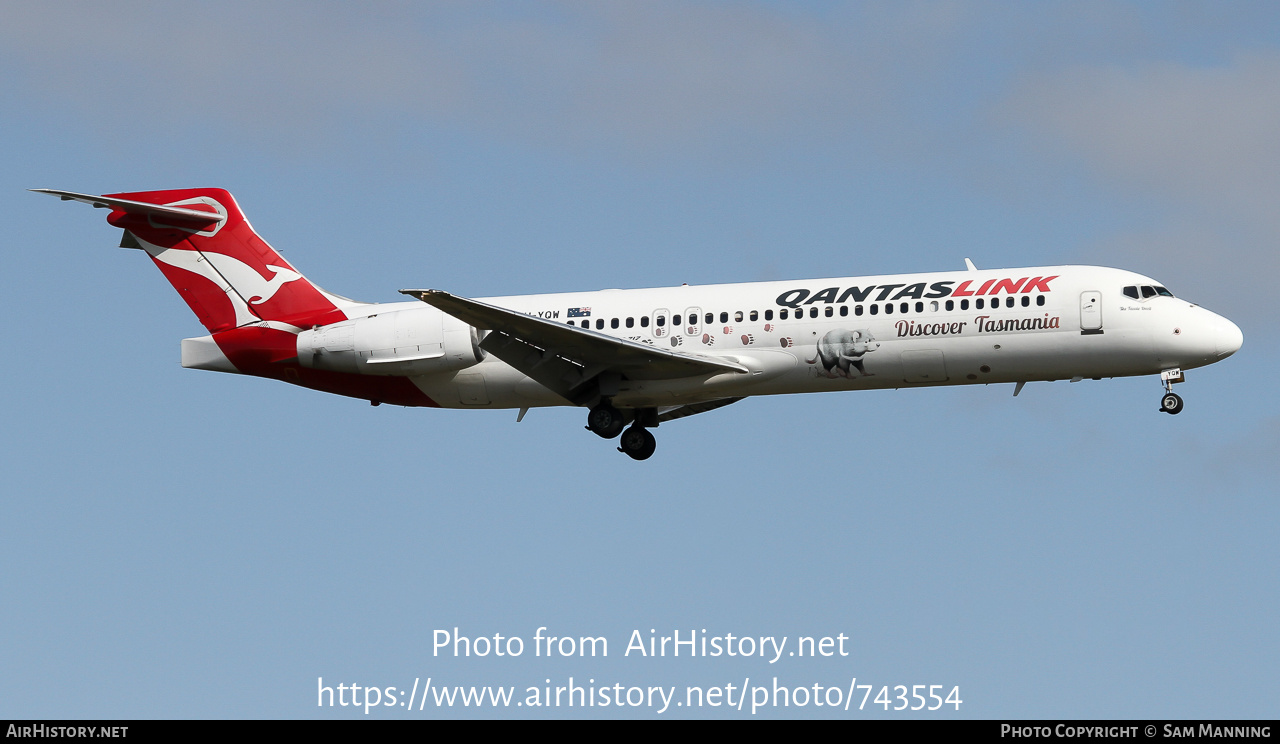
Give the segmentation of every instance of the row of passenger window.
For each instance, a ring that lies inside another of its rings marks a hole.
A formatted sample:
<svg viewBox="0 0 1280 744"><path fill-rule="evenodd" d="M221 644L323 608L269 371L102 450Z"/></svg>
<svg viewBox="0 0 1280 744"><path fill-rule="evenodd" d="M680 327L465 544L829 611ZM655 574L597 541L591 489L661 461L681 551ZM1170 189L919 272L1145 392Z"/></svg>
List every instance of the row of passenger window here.
<svg viewBox="0 0 1280 744"><path fill-rule="evenodd" d="M852 313L856 316L887 314L908 314L914 309L914 313L936 312L941 310L954 311L958 305L961 311L969 311L971 304L970 299L963 299L958 302L954 300L924 302L920 301L895 303L871 303L865 308L860 304L854 305ZM804 308L782 308L777 313L778 320L801 319L807 315ZM833 317L838 313L832 305L820 309L817 305L808 308L808 318ZM972 304L974 309L981 310L989 308L993 310L1001 306L1000 298L976 298ZM732 314L733 322L741 323L748 318L750 322L759 322L761 314L757 310L747 312L739 311ZM1005 308L1013 308L1018 304L1028 308L1032 301L1030 296L1022 295L1020 299L1010 296L1005 298L1004 304ZM616 330L623 324L627 328L634 328L637 320L631 316L624 319L615 318L609 319L609 327ZM658 314L653 321L656 326L663 327L667 324L667 316ZM680 326L685 317L676 313L670 319L672 326ZM847 317L850 313L849 305L840 305L838 311L839 317ZM648 315L638 318L640 328L647 328L651 325ZM706 313L703 319L708 326L716 322L715 313ZM720 312L719 323L730 323L730 312ZM763 312L763 320L774 321L774 310L770 309ZM1037 295L1034 302L1038 306L1043 306L1047 303L1044 295ZM601 318L595 320L595 328L602 331L607 321ZM583 328L590 328L593 321L585 319L580 322ZM698 324L697 316L690 315L688 319L691 325ZM569 320L568 325L575 325L575 320Z"/></svg>

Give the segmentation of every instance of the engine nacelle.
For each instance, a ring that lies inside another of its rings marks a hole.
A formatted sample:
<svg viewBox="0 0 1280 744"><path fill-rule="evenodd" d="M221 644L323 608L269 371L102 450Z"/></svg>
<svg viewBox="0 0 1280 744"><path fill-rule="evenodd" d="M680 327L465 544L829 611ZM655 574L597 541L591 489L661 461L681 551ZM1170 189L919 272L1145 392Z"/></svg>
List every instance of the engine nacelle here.
<svg viewBox="0 0 1280 744"><path fill-rule="evenodd" d="M479 336L474 328L434 308L425 306L382 313L340 322L301 332L297 337L298 360L302 367L348 373L400 376L430 374L466 368L482 361L486 355L479 347Z"/></svg>

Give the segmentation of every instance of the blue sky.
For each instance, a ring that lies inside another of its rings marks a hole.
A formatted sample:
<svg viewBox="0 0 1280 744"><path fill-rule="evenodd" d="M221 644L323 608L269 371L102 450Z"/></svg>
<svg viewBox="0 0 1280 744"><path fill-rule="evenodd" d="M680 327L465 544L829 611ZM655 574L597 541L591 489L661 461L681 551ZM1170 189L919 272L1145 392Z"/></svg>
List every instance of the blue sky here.
<svg viewBox="0 0 1280 744"><path fill-rule="evenodd" d="M5 325L3 492L0 508L0 717L364 717L363 709L316 707L316 681L408 689L414 681L526 687L586 680L626 686L801 685L960 685L960 712L886 712L871 704L855 717L1276 717L1278 696L1277 401L1262 371L1277 366L1274 291L1280 233L1280 12L1268 3L521 4L119 3L0 3L0 178L12 320ZM1138 270L1240 325L1246 344L1231 360L1188 373L1181 416L1160 415L1156 379L1030 385L1016 400L1005 386L760 398L661 427L655 458L633 463L582 429L583 411L471 412L380 408L266 381L178 368L178 339L205 333L164 279L91 210L22 191L34 187L104 193L200 186L229 188L261 234L321 286L361 300L397 301L399 287L434 287L473 296L954 269L1087 262ZM850 637L847 658L624 658L632 630L722 635ZM606 659L433 657L433 630L457 628L466 634L606 636ZM582 709L381 709L368 717L583 715ZM609 708L588 715L750 717L749 711ZM856 716L811 706L761 709L759 716Z"/></svg>

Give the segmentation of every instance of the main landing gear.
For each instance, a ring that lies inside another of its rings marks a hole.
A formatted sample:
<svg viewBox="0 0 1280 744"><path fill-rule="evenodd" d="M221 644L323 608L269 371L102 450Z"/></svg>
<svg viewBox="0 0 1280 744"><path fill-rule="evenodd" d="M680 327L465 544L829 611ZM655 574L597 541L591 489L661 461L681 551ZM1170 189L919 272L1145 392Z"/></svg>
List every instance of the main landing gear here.
<svg viewBox="0 0 1280 744"><path fill-rule="evenodd" d="M1185 379L1179 369L1167 370L1161 373L1161 378L1166 391L1162 398L1160 410L1170 414L1178 414L1183 410L1184 405L1183 399L1177 394L1172 392L1172 384L1175 382L1181 382Z"/></svg>
<svg viewBox="0 0 1280 744"><path fill-rule="evenodd" d="M645 460L652 456L656 449L656 439L646 427L646 423L657 426L656 409L641 409L634 412L634 423L624 431L627 421L627 416L605 400L589 410L586 428L602 438L612 439L621 435L618 450L636 460Z"/></svg>
<svg viewBox="0 0 1280 744"><path fill-rule="evenodd" d="M637 423L626 430L620 438L618 450L636 460L644 460L652 456L656 449L656 439L648 430Z"/></svg>
<svg viewBox="0 0 1280 744"><path fill-rule="evenodd" d="M586 428L603 438L610 439L618 436L622 431L626 423L622 413L617 409L608 403L604 402L590 409Z"/></svg>

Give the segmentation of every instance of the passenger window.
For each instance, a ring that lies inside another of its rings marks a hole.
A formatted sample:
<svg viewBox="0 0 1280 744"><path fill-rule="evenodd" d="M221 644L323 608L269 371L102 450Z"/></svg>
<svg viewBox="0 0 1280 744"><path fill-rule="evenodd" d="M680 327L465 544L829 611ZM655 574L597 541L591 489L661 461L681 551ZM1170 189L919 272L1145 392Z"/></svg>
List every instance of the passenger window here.
<svg viewBox="0 0 1280 744"><path fill-rule="evenodd" d="M919 301L915 303L915 312L920 313L924 312L924 303Z"/></svg>
<svg viewBox="0 0 1280 744"><path fill-rule="evenodd" d="M659 327L664 327L666 324L666 317L660 314L656 319L656 325Z"/></svg>
<svg viewBox="0 0 1280 744"><path fill-rule="evenodd" d="M856 305L854 311L855 316L862 316L864 310L862 305Z"/></svg>
<svg viewBox="0 0 1280 744"><path fill-rule="evenodd" d="M1041 306L1045 305L1045 295L1038 295L1036 298L1036 302L1037 306Z"/></svg>
<svg viewBox="0 0 1280 744"><path fill-rule="evenodd" d="M611 329L615 329L619 328L620 323L618 318L613 318L610 323Z"/></svg>
<svg viewBox="0 0 1280 744"><path fill-rule="evenodd" d="M596 329L598 330L602 330L604 326L604 321L602 318L596 320Z"/></svg>
<svg viewBox="0 0 1280 744"><path fill-rule="evenodd" d="M970 306L969 299L963 299L960 304L961 310L968 310Z"/></svg>
<svg viewBox="0 0 1280 744"><path fill-rule="evenodd" d="M634 327L634 317L629 317L625 319L625 324L628 329Z"/></svg>
<svg viewBox="0 0 1280 744"><path fill-rule="evenodd" d="M681 325L682 319L681 315L677 314L672 316L672 325L677 326Z"/></svg>
<svg viewBox="0 0 1280 744"><path fill-rule="evenodd" d="M810 308L810 315L809 313L810 318L818 318L818 308L815 306Z"/></svg>
<svg viewBox="0 0 1280 744"><path fill-rule="evenodd" d="M727 323L729 317L727 312L720 312L720 323Z"/></svg>
<svg viewBox="0 0 1280 744"><path fill-rule="evenodd" d="M1150 286L1142 286L1141 288L1143 299L1148 298L1156 296L1156 292L1154 287Z"/></svg>
<svg viewBox="0 0 1280 744"><path fill-rule="evenodd" d="M649 325L649 316L641 316L640 319L640 326L643 328L647 328Z"/></svg>
<svg viewBox="0 0 1280 744"><path fill-rule="evenodd" d="M893 314L894 307L892 303L886 303L884 312L887 314Z"/></svg>
<svg viewBox="0 0 1280 744"><path fill-rule="evenodd" d="M759 320L759 315L757 311L754 310L750 312L749 318L751 322L755 322Z"/></svg>
<svg viewBox="0 0 1280 744"><path fill-rule="evenodd" d="M824 313L826 317L833 317L834 313L834 310L832 306L827 306Z"/></svg>
<svg viewBox="0 0 1280 744"><path fill-rule="evenodd" d="M847 317L848 313L848 306L843 304L840 308L840 317Z"/></svg>
<svg viewBox="0 0 1280 744"><path fill-rule="evenodd" d="M766 321L772 321L774 315L773 310L765 310L764 316Z"/></svg>
<svg viewBox="0 0 1280 744"><path fill-rule="evenodd" d="M739 323L743 322L744 315L742 311L737 311L734 316L734 321Z"/></svg>
<svg viewBox="0 0 1280 744"><path fill-rule="evenodd" d="M930 303L931 312L939 312L939 303L935 300Z"/></svg>
<svg viewBox="0 0 1280 744"><path fill-rule="evenodd" d="M1011 296L1006 297L1006 304L1005 302L1007 308L1011 308L1015 306L1015 298Z"/></svg>
<svg viewBox="0 0 1280 744"><path fill-rule="evenodd" d="M975 301L975 308L979 310L984 309L985 304L984 299L980 298Z"/></svg>
<svg viewBox="0 0 1280 744"><path fill-rule="evenodd" d="M779 311L779 320L787 320L789 316L789 310L784 308Z"/></svg>
<svg viewBox="0 0 1280 744"><path fill-rule="evenodd" d="M708 326L714 322L714 313L705 313L705 322Z"/></svg>
<svg viewBox="0 0 1280 744"><path fill-rule="evenodd" d="M1136 300L1140 299L1138 289L1136 285L1131 285L1123 288L1123 294L1126 296Z"/></svg>
<svg viewBox="0 0 1280 744"><path fill-rule="evenodd" d="M1030 307L1030 296L1023 295L1021 299L1021 303L1023 307Z"/></svg>
<svg viewBox="0 0 1280 744"><path fill-rule="evenodd" d="M879 311L878 309L878 305L872 303L869 307L869 311L872 316L877 315Z"/></svg>
<svg viewBox="0 0 1280 744"><path fill-rule="evenodd" d="M947 300L945 303L945 307L946 311L953 311L955 307L955 304L953 300Z"/></svg>

